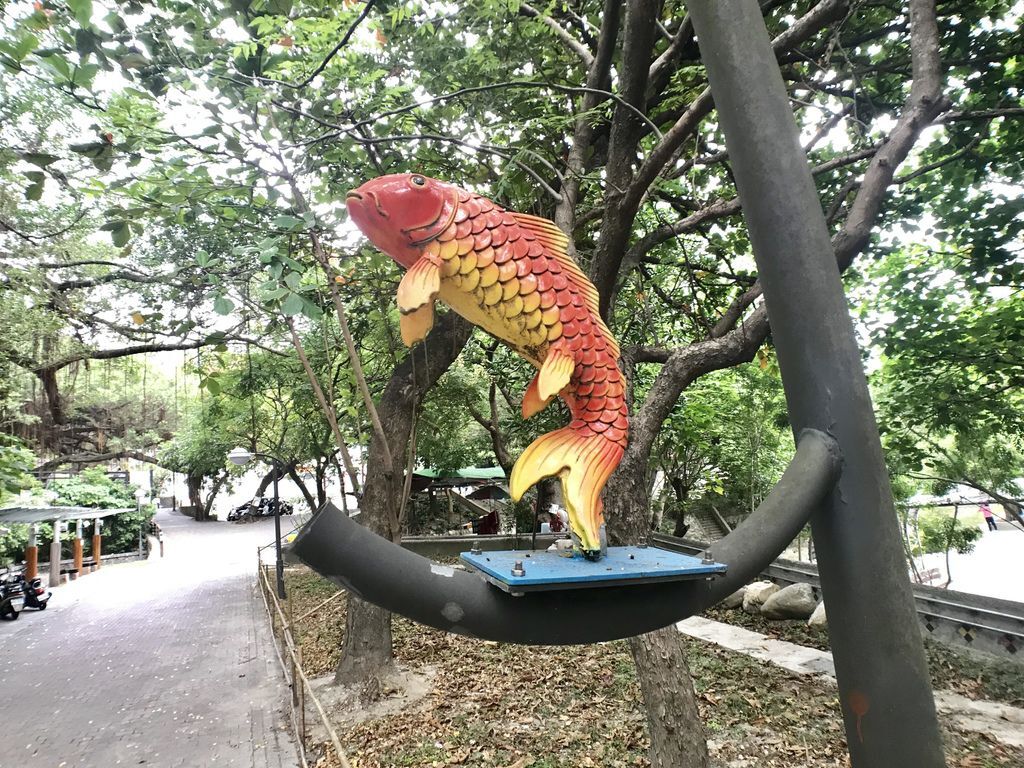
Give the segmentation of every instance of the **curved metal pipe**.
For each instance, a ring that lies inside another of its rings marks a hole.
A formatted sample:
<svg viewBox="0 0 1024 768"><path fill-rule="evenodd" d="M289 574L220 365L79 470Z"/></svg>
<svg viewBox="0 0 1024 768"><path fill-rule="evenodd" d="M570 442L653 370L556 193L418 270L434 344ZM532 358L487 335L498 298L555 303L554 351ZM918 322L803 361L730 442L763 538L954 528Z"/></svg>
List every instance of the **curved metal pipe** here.
<svg viewBox="0 0 1024 768"><path fill-rule="evenodd" d="M298 558L315 570L365 600L429 626L459 634L497 641L525 644L559 645L602 642L640 634L674 623L715 604L761 571L784 550L837 482L841 460L835 440L818 430L801 432L796 454L780 481L754 513L733 532L710 548L712 557L728 566L728 573L719 579L534 593L516 598L486 583L479 575L435 563L371 532L328 503L303 528L291 548Z"/></svg>

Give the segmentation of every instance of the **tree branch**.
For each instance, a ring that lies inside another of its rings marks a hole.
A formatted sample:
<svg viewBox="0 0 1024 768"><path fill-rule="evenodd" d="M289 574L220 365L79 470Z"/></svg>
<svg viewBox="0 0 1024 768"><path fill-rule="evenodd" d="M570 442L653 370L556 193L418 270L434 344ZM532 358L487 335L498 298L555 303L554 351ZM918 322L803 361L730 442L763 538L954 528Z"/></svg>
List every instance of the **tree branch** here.
<svg viewBox="0 0 1024 768"><path fill-rule="evenodd" d="M567 49L579 57L586 67L590 68L595 60L593 54L582 44L556 21L550 17L545 15L524 1L519 7L522 15L538 19L553 31Z"/></svg>

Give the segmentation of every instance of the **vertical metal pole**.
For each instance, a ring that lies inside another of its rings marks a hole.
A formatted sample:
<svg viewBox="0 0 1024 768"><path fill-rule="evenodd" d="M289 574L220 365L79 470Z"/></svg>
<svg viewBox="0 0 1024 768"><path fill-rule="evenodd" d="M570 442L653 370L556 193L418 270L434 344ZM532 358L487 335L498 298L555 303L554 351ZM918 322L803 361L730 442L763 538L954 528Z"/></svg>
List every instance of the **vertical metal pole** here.
<svg viewBox="0 0 1024 768"><path fill-rule="evenodd" d="M50 547L49 580L49 586L52 588L60 585L61 557L61 547L60 542L63 524L59 519L54 521L53 526L53 535Z"/></svg>
<svg viewBox="0 0 1024 768"><path fill-rule="evenodd" d="M813 427L836 437L845 460L836 488L811 521L828 616L841 702L852 763L855 768L934 768L945 765L930 683L881 446L853 329L825 221L783 82L756 0L689 0L688 7L707 70L765 294L794 432Z"/></svg>
<svg viewBox="0 0 1024 768"><path fill-rule="evenodd" d="M281 469L281 463L276 459L273 460L274 472L273 488L275 508L274 516L275 522L275 543L277 591L279 599L285 599L286 595L284 581L283 560L282 556L281 543L280 514L279 486L278 482Z"/></svg>

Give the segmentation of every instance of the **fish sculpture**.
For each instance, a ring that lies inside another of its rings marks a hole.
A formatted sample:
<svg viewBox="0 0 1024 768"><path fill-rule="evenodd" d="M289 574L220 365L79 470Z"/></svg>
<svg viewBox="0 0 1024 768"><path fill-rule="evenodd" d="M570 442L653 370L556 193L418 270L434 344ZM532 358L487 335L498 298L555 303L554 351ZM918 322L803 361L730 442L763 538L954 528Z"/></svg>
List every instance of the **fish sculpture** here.
<svg viewBox="0 0 1024 768"><path fill-rule="evenodd" d="M346 195L351 218L373 244L407 270L396 291L402 339L409 347L425 338L433 324L435 300L439 298L454 311L507 344L539 370L527 388L522 401L522 416L529 419L560 395L573 417L570 425L538 437L519 457L510 476L510 494L517 502L530 487L545 477L559 475L571 529L585 558L599 560L605 549L601 492L622 457L627 443L628 424L623 377L618 367L619 347L598 313L598 292L567 252L568 239L550 220L507 210L479 195L419 174L395 174L372 179Z"/></svg>

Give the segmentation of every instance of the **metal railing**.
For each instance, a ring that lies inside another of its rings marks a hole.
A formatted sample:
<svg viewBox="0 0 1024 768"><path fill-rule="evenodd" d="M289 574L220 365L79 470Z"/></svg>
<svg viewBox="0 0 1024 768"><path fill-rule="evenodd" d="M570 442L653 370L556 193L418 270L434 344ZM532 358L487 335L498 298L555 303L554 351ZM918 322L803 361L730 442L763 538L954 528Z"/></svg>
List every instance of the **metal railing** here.
<svg viewBox="0 0 1024 768"><path fill-rule="evenodd" d="M268 572L274 572L275 565L264 562L262 556L264 546L257 549L258 570L257 581L270 622L276 654L290 691L289 702L289 715L302 768L309 768L307 751L310 734L307 724L307 713L311 705L329 737L337 758L342 768L352 768L347 755L335 730L322 704L316 695L302 665L302 652L291 631L297 621L301 621L337 597L336 593L296 619L292 617L292 600L286 600L284 607L277 595Z"/></svg>
<svg viewBox="0 0 1024 768"><path fill-rule="evenodd" d="M1024 603L942 589L925 585L912 584L916 611L924 636L952 647L971 649L1024 661ZM762 572L762 577L782 585L806 582L813 587L816 597L820 598L820 583L817 567L811 563L777 559ZM652 534L651 543L660 547L689 554L698 554L706 549L709 545L690 539L683 539L665 534Z"/></svg>

